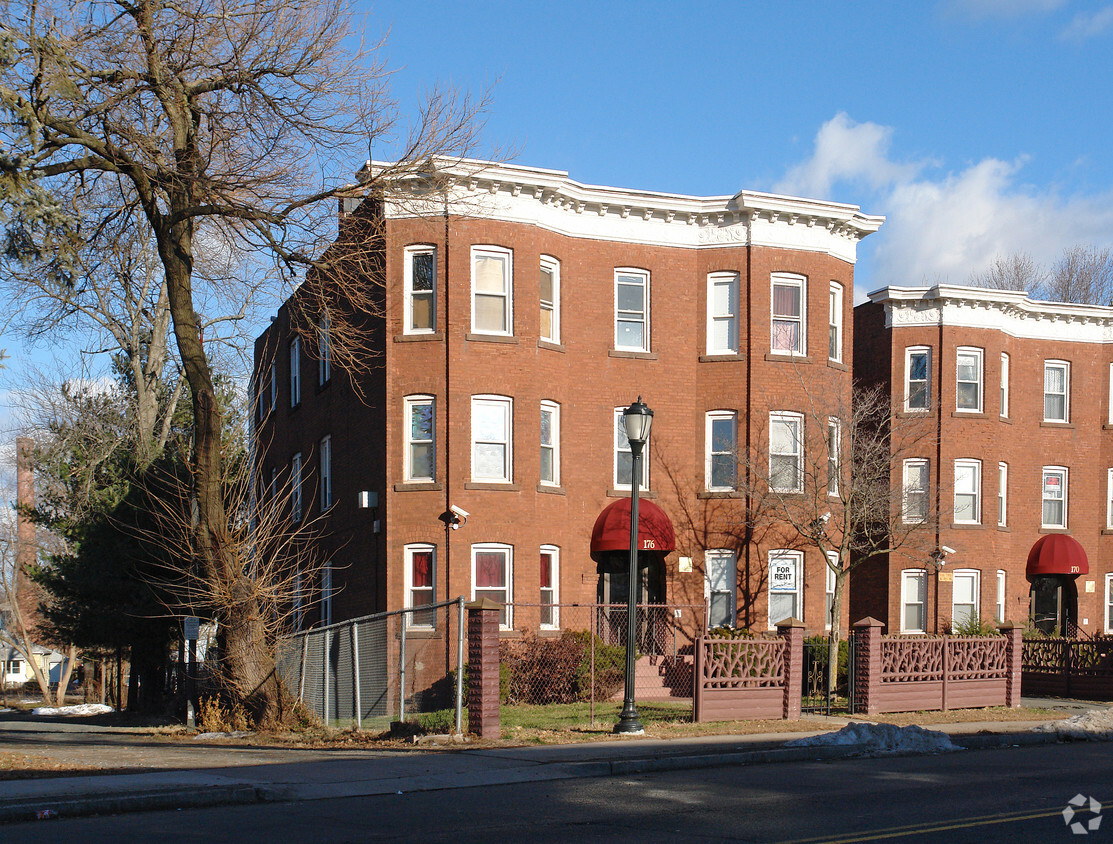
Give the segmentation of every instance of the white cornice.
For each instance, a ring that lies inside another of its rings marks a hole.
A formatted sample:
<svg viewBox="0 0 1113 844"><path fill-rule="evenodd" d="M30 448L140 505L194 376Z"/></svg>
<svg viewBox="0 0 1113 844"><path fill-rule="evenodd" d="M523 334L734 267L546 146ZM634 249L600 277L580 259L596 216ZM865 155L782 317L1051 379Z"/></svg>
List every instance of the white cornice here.
<svg viewBox="0 0 1113 844"><path fill-rule="evenodd" d="M756 245L826 253L849 262L855 262L857 242L880 227L885 218L861 213L859 206L749 191L729 195L702 197L583 184L568 178L567 172L466 159L437 159L406 169L390 163L370 162L358 173L362 185L375 181L384 189L387 216L394 219L443 212L447 201L449 213L537 225L573 237L679 247L720 247L724 245Z"/></svg>
<svg viewBox="0 0 1113 844"><path fill-rule="evenodd" d="M868 294L869 301L884 305L886 328L931 325L998 330L1010 336L1027 339L1106 343L1113 342L1113 307L1032 300L1025 292L997 290L949 285L937 285L930 287L887 287Z"/></svg>

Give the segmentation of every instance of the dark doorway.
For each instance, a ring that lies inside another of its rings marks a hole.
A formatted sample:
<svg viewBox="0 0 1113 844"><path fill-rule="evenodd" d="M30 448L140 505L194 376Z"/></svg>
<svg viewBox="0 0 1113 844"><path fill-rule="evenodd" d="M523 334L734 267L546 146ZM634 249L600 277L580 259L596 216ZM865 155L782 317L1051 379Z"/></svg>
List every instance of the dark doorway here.
<svg viewBox="0 0 1113 844"><path fill-rule="evenodd" d="M1031 580L1030 603L1030 611L1033 623L1039 630L1049 635L1069 635L1075 629L1077 618L1077 594L1074 576L1061 574L1036 575Z"/></svg>

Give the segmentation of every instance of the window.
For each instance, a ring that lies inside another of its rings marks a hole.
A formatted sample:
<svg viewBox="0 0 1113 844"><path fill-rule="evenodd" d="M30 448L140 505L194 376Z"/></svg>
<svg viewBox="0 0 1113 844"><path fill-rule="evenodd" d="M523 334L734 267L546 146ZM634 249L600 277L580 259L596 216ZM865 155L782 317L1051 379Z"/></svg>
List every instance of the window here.
<svg viewBox="0 0 1113 844"><path fill-rule="evenodd" d="M982 368L983 357L981 349L959 347L957 351L957 372L956 381L957 385L956 408L961 411L981 412L982 408Z"/></svg>
<svg viewBox="0 0 1113 844"><path fill-rule="evenodd" d="M1042 528L1067 528L1067 469L1062 467L1044 467L1042 475Z"/></svg>
<svg viewBox="0 0 1113 844"><path fill-rule="evenodd" d="M901 602L902 606L901 621L901 633L925 633L926 615L926 573L922 570L904 570L901 576Z"/></svg>
<svg viewBox="0 0 1113 844"><path fill-rule="evenodd" d="M712 273L708 278L707 323L707 354L736 354L739 350L738 338L739 276L735 273Z"/></svg>
<svg viewBox="0 0 1113 844"><path fill-rule="evenodd" d="M266 375L261 377L258 393L258 409L259 419L262 420L276 407L277 393L276 365L272 362L266 371Z"/></svg>
<svg viewBox="0 0 1113 844"><path fill-rule="evenodd" d="M910 524L921 523L927 519L928 513L929 461L925 459L910 459L904 461L903 472L903 494L902 517L903 522Z"/></svg>
<svg viewBox="0 0 1113 844"><path fill-rule="evenodd" d="M332 487L331 458L331 436L325 436L320 443L320 504L322 512L327 509L333 504Z"/></svg>
<svg viewBox="0 0 1113 844"><path fill-rule="evenodd" d="M508 250L491 247L472 247L472 289L473 293L472 324L474 333L512 335L512 294L511 290L512 268L512 253Z"/></svg>
<svg viewBox="0 0 1113 844"><path fill-rule="evenodd" d="M290 341L289 348L290 374L290 407L296 407L300 402L300 337L295 337Z"/></svg>
<svg viewBox="0 0 1113 844"><path fill-rule="evenodd" d="M649 273L637 270L622 269L615 271L615 349L641 351L649 351Z"/></svg>
<svg viewBox="0 0 1113 844"><path fill-rule="evenodd" d="M435 590L436 556L436 547L430 544L415 544L404 546L405 563L405 606L416 610L406 616L410 626L431 628L435 626L435 611L428 608L436 602Z"/></svg>
<svg viewBox="0 0 1113 844"><path fill-rule="evenodd" d="M1068 405L1069 387L1069 363L1062 361L1045 361L1044 372L1044 421L1057 422L1069 422L1069 409Z"/></svg>
<svg viewBox="0 0 1113 844"><path fill-rule="evenodd" d="M980 523L980 492L981 462L977 460L955 460L954 503L954 522L959 523L976 524Z"/></svg>
<svg viewBox="0 0 1113 844"><path fill-rule="evenodd" d="M436 470L435 439L435 400L433 396L421 395L405 398L404 422L405 426L404 480L408 482L431 482L435 480Z"/></svg>
<svg viewBox="0 0 1113 844"><path fill-rule="evenodd" d="M803 492L803 448L802 439L803 417L799 414L776 412L770 415L770 487L777 492Z"/></svg>
<svg viewBox="0 0 1113 844"><path fill-rule="evenodd" d="M706 414L705 434L706 454L705 485L709 491L730 491L735 489L737 460L736 451L737 419L733 411L715 411Z"/></svg>
<svg viewBox="0 0 1113 844"><path fill-rule="evenodd" d="M957 570L953 572L951 617L952 621L952 631L955 626L967 623L979 617L980 572L976 570Z"/></svg>
<svg viewBox="0 0 1113 844"><path fill-rule="evenodd" d="M1107 528L1113 529L1113 467L1107 471Z"/></svg>
<svg viewBox="0 0 1113 844"><path fill-rule="evenodd" d="M1104 628L1106 633L1113 633L1113 574L1105 574L1105 598L1104 602L1105 608L1105 623Z"/></svg>
<svg viewBox="0 0 1113 844"><path fill-rule="evenodd" d="M775 627L776 623L790 617L801 618L800 595L800 581L799 572L803 562L803 552L784 550L770 551L769 562L769 628Z"/></svg>
<svg viewBox="0 0 1113 844"><path fill-rule="evenodd" d="M291 508L293 521L296 522L300 521L302 517L302 456L300 452L293 456L291 463Z"/></svg>
<svg viewBox="0 0 1113 844"><path fill-rule="evenodd" d="M1007 573L1003 570L998 570L996 581L996 599L995 618L998 623L1003 623L1006 619L1006 597Z"/></svg>
<svg viewBox="0 0 1113 844"><path fill-rule="evenodd" d="M825 629L831 630L833 624L834 601L836 585L836 569L840 568L838 552L827 552L828 563L825 567L826 573L826 598Z"/></svg>
<svg viewBox="0 0 1113 844"><path fill-rule="evenodd" d="M1008 465L1005 463L999 463L999 483L998 506L998 526L1003 527L1007 525L1007 507Z"/></svg>
<svg viewBox="0 0 1113 844"><path fill-rule="evenodd" d="M542 256L540 263L540 280L539 289L540 311L540 339L554 343L560 343L560 266L557 260L548 256Z"/></svg>
<svg viewBox="0 0 1113 844"><path fill-rule="evenodd" d="M411 246L406 248L404 260L404 320L403 333L408 334L434 333L436 324L436 252L433 246Z"/></svg>
<svg viewBox="0 0 1113 844"><path fill-rule="evenodd" d="M828 452L827 478L828 496L839 496L841 451L841 431L838 419L831 418L828 422L827 448Z"/></svg>
<svg viewBox="0 0 1113 844"><path fill-rule="evenodd" d="M511 428L512 424L512 399L498 396L473 396L472 401L472 480L486 482L511 482L512 450Z"/></svg>
<svg viewBox="0 0 1113 844"><path fill-rule="evenodd" d="M330 328L328 316L324 315L318 326L318 386L325 386L331 379L331 361Z"/></svg>
<svg viewBox="0 0 1113 844"><path fill-rule="evenodd" d="M560 484L560 424L559 405L549 401L542 401L540 411L540 480L541 484L556 486Z"/></svg>
<svg viewBox="0 0 1113 844"><path fill-rule="evenodd" d="M632 449L626 434L625 423L623 413L626 407L614 408L615 428L615 451L614 480L616 489L630 489L632 476ZM643 447L641 462L641 474L639 485L645 489L649 489L649 445L648 440Z"/></svg>
<svg viewBox="0 0 1113 844"><path fill-rule="evenodd" d="M774 275L772 279L771 351L775 353L784 353L802 355L806 353L805 281L802 277Z"/></svg>
<svg viewBox="0 0 1113 844"><path fill-rule="evenodd" d="M710 609L708 620L708 628L725 627L733 627L735 623L735 606L737 575L735 552L728 550L707 550L705 554L706 580L706 591Z"/></svg>
<svg viewBox="0 0 1113 844"><path fill-rule="evenodd" d="M841 285L833 281L830 288L829 319L829 359L836 362L842 362L842 333L843 311L843 290Z"/></svg>
<svg viewBox="0 0 1113 844"><path fill-rule="evenodd" d="M331 563L327 563L321 570L321 593L320 597L321 605L321 622L322 626L327 626L332 624L332 607L333 601L332 568Z"/></svg>
<svg viewBox="0 0 1113 844"><path fill-rule="evenodd" d="M497 544L479 544L472 546L472 600L480 600L486 598L501 604L503 608L500 615L500 628L510 629L512 622L510 602L512 598L511 588L512 580L512 546Z"/></svg>
<svg viewBox="0 0 1113 844"><path fill-rule="evenodd" d="M540 626L547 629L559 629L559 549L554 546L541 546L540 553Z"/></svg>
<svg viewBox="0 0 1113 844"><path fill-rule="evenodd" d="M930 374L931 351L927 348L907 348L906 353L906 388L905 411L926 411L930 409L931 397Z"/></svg>
<svg viewBox="0 0 1113 844"><path fill-rule="evenodd" d="M1000 417L1009 417L1009 373L1010 361L1008 353L1001 353L1000 399Z"/></svg>

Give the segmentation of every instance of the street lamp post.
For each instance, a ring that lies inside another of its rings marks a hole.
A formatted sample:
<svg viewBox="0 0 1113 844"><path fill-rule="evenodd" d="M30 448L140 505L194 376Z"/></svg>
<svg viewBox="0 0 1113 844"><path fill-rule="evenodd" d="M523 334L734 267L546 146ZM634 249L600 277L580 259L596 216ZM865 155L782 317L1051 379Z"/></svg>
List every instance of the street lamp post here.
<svg viewBox="0 0 1113 844"><path fill-rule="evenodd" d="M624 704L619 720L614 729L615 734L643 734L644 730L637 713L634 698L635 648L636 640L636 612L638 591L638 503L641 457L643 448L648 439L654 412L641 401L640 395L637 401L626 409L623 414L627 438L632 452L629 561L627 608L627 624Z"/></svg>

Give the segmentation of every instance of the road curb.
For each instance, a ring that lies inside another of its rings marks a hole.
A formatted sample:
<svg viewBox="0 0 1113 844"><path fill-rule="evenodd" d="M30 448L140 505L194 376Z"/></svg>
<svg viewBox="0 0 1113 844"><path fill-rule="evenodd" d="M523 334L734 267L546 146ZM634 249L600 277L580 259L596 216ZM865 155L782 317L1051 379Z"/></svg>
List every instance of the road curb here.
<svg viewBox="0 0 1113 844"><path fill-rule="evenodd" d="M40 800L0 801L0 823L13 823L57 818L184 808L198 808L211 806L256 803L265 800L264 791L250 784L234 784L188 788L156 789L116 794L81 795L67 798L44 798Z"/></svg>

